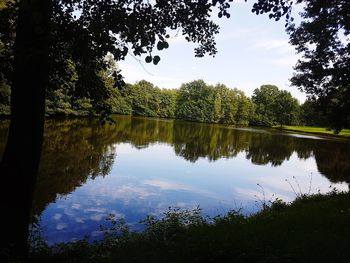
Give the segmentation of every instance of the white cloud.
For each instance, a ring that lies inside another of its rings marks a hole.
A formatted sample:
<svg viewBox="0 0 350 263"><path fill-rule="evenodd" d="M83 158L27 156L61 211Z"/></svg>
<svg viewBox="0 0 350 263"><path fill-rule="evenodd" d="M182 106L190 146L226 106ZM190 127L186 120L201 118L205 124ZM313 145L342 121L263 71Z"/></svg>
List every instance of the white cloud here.
<svg viewBox="0 0 350 263"><path fill-rule="evenodd" d="M252 48L267 51L272 51L278 54L295 54L294 47L290 45L286 39L261 39L258 37L253 39L255 43L251 46Z"/></svg>
<svg viewBox="0 0 350 263"><path fill-rule="evenodd" d="M75 203L73 204L72 205L72 209L79 209L81 206L81 204Z"/></svg>
<svg viewBox="0 0 350 263"><path fill-rule="evenodd" d="M115 144L116 150L117 154L124 154L122 155L128 154L132 154L136 151L135 150L132 145L131 145L127 143L121 143L119 144Z"/></svg>
<svg viewBox="0 0 350 263"><path fill-rule="evenodd" d="M67 224L63 223L58 223L56 226L56 230L62 230L66 228L67 228Z"/></svg>
<svg viewBox="0 0 350 263"><path fill-rule="evenodd" d="M179 183L166 180L154 179L150 179L152 180L145 180L143 183L147 185L159 188L162 190L187 191L204 196L216 199L220 199L217 194L208 191L195 187L184 184Z"/></svg>
<svg viewBox="0 0 350 263"><path fill-rule="evenodd" d="M90 216L90 219L94 221L101 221L104 217L108 216L105 214L94 214Z"/></svg>
<svg viewBox="0 0 350 263"><path fill-rule="evenodd" d="M83 210L86 212L93 212L102 213L106 212L107 209L106 208L93 207Z"/></svg>
<svg viewBox="0 0 350 263"><path fill-rule="evenodd" d="M99 187L92 188L88 189L90 198L95 198L94 202L97 203L100 198L108 197L111 200L120 200L126 203L136 199L145 199L151 196L158 195L145 187L144 187L131 183L127 184L121 185L106 185Z"/></svg>
<svg viewBox="0 0 350 263"><path fill-rule="evenodd" d="M52 218L57 221L61 219L62 215L63 214L56 213Z"/></svg>
<svg viewBox="0 0 350 263"><path fill-rule="evenodd" d="M191 191L192 189L191 187L186 185L168 181L153 179L151 180L146 180L145 179L144 184L160 188L162 190L176 190Z"/></svg>
<svg viewBox="0 0 350 263"><path fill-rule="evenodd" d="M279 66L292 68L296 64L297 60L298 59L294 56L282 56L284 57L274 58L276 59L271 59L269 62L274 65Z"/></svg>
<svg viewBox="0 0 350 263"><path fill-rule="evenodd" d="M257 185L257 189L245 188L235 188L235 192L238 196L239 199L248 200L254 200L259 202L263 201L267 202L269 201L273 201L276 197L281 198L286 201L291 201L293 198L291 196L279 193L277 197L275 191L264 185L264 195L261 189L260 188L259 190ZM265 198L264 196L265 193Z"/></svg>
<svg viewBox="0 0 350 263"><path fill-rule="evenodd" d="M84 223L85 222L85 218L76 217L75 220L77 223Z"/></svg>
<svg viewBox="0 0 350 263"><path fill-rule="evenodd" d="M231 41L236 39L240 39L246 37L256 34L256 31L258 31L258 29L251 27L253 28L236 28L233 30L229 32L221 33L218 35L217 35L216 39L218 42L225 41Z"/></svg>

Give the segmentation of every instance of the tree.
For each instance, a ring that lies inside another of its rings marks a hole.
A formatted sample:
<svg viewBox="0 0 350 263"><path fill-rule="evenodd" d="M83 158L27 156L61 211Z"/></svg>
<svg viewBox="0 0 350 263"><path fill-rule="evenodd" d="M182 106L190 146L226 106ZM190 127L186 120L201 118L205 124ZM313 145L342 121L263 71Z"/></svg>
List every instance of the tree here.
<svg viewBox="0 0 350 263"><path fill-rule="evenodd" d="M8 115L10 112L10 86L6 83L0 80L0 116L3 115Z"/></svg>
<svg viewBox="0 0 350 263"><path fill-rule="evenodd" d="M145 80L141 80L133 85L129 85L130 92L129 96L131 101L132 109L132 114L138 116L156 117L158 115L160 100L160 89L153 86L153 84Z"/></svg>
<svg viewBox="0 0 350 263"><path fill-rule="evenodd" d="M256 106L256 113L255 117L252 122L253 125L271 126L278 124L282 125L284 124L288 125L297 124L299 120L300 110L300 106L297 99L293 98L291 94L287 91L283 90L279 90L277 86L271 85L262 85L259 89L255 89L253 93L252 99Z"/></svg>
<svg viewBox="0 0 350 263"><path fill-rule="evenodd" d="M247 125L254 111L254 107L251 100L245 96L243 92L236 89L230 89L222 84L218 84L215 86L208 85L202 80L196 80L182 85L178 92L175 115L176 118L181 119L199 122L220 123L239 125Z"/></svg>
<svg viewBox="0 0 350 263"><path fill-rule="evenodd" d="M301 105L301 107L300 120L303 125L312 126L329 126L329 124L327 120L327 117L319 110L320 106L316 103L318 102L308 99Z"/></svg>
<svg viewBox="0 0 350 263"><path fill-rule="evenodd" d="M219 110L219 114L216 114L218 118L218 122L228 124L235 124L235 117L237 113L238 107L238 102L235 90L231 90L224 85L223 84L219 84L215 86L218 97L218 102L220 102L220 105L218 106Z"/></svg>
<svg viewBox="0 0 350 263"><path fill-rule="evenodd" d="M256 89L253 91L252 100L256 106L256 113L255 118L252 123L253 125L264 126L271 126L276 124L275 112L275 100L279 94L279 90L277 86L273 85L262 85L261 87Z"/></svg>
<svg viewBox="0 0 350 263"><path fill-rule="evenodd" d="M239 102L237 112L235 117L237 125L247 125L249 124L249 120L251 120L254 115L255 107L255 106L251 99L245 96L244 92L236 90L235 90L238 94L238 100Z"/></svg>
<svg viewBox="0 0 350 263"><path fill-rule="evenodd" d="M350 33L350 1L346 0L331 0L327 1L317 0L282 0L278 1L272 0L259 0L254 6L252 11L258 14L269 13L269 17L278 20L285 15L286 22L286 30L290 37L290 43L296 47L297 52L302 55L295 67L295 73L291 79L292 84L308 94L310 100L317 101L321 106L323 113L328 119L329 125L337 132L350 125L350 41L349 35ZM297 5L301 5L303 9L301 16L301 22L297 24L292 16L292 8Z"/></svg>
<svg viewBox="0 0 350 263"><path fill-rule="evenodd" d="M215 92L212 86L207 85L203 80L197 80L188 83L182 84L178 92L178 96L176 106L176 112L175 114L176 118L193 121L204 122L214 122L214 112Z"/></svg>
<svg viewBox="0 0 350 263"><path fill-rule="evenodd" d="M79 78L72 93L76 97L92 97L95 109L99 112L110 112L111 107L103 103L110 94L104 87L104 82L98 76L99 70L106 67L103 58L109 52L118 60L124 59L129 51L138 56L147 53L146 62L159 63L160 57L153 52L155 48L161 50L170 46L166 40L171 29L181 29L183 34L188 41L199 43L195 51L196 56L213 55L217 52L214 37L219 28L210 18L214 6L218 7L218 17L228 16L229 1L219 0L194 2L190 1L157 1L153 4L140 0L103 1L85 0L63 0L59 1L23 0L18 3L13 0L18 15L14 50L13 75L11 90L11 121L7 143L0 166L0 171L4 184L10 192L2 193L1 199L5 203L3 213L11 216L2 216L1 225L6 226L1 239L1 247L11 255L26 257L26 244L31 203L41 151L45 111L45 94L49 81L49 74L58 73L64 69L61 65L70 59L74 62ZM120 76L116 75L116 80L120 80Z"/></svg>
<svg viewBox="0 0 350 263"><path fill-rule="evenodd" d="M292 96L289 91L281 90L276 99L274 107L275 113L275 118L276 122L282 126L283 124L288 125L298 124L300 115L300 106L298 100L292 97Z"/></svg>
<svg viewBox="0 0 350 263"><path fill-rule="evenodd" d="M160 95L159 109L158 116L164 118L174 118L175 116L175 112L177 96L177 92L176 90L166 89L162 89Z"/></svg>
<svg viewBox="0 0 350 263"><path fill-rule="evenodd" d="M1 216L1 223L4 227L1 239L1 258L7 262L6 255L21 257L25 257L27 248L28 223L30 218L31 204L41 150L44 124L45 104L45 90L48 80L48 50L49 20L51 12L50 1L31 0L31 1L20 1L16 33L16 40L14 48L13 77L11 84L11 119L7 142L0 166L1 177L4 188L1 192L2 208L5 216Z"/></svg>
<svg viewBox="0 0 350 263"><path fill-rule="evenodd" d="M8 115L10 111L10 77L12 70L12 65L13 49L12 49L14 38L14 16L15 16L13 8L8 8L13 5L13 0L2 0L0 3L0 115Z"/></svg>

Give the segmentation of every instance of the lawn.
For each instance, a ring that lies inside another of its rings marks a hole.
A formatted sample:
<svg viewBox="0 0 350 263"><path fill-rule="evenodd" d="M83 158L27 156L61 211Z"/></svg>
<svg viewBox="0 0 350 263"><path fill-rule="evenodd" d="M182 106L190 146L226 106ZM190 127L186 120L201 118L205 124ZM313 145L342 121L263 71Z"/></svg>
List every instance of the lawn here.
<svg viewBox="0 0 350 263"><path fill-rule="evenodd" d="M306 133L310 133L318 135L329 136L345 138L350 138L350 129L343 129L339 134L335 135L333 132L333 131L328 130L325 128L320 127L302 126L291 126L283 125L282 127L280 126L274 126L274 128L289 131L301 132Z"/></svg>

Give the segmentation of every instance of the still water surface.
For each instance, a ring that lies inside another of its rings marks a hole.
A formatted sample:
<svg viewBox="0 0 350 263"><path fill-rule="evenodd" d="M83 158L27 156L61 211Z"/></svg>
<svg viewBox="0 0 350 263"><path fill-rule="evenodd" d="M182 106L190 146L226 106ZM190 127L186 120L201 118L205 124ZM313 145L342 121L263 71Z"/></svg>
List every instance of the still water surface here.
<svg viewBox="0 0 350 263"><path fill-rule="evenodd" d="M47 120L40 172L35 196L34 213L39 217L44 238L51 244L58 242L80 239L88 236L93 239L101 237L100 225L108 224L107 219L110 213L124 219L131 229L140 230L143 226L138 222L149 214L159 216L171 206L190 209L199 205L203 210L203 215L213 216L224 213L231 209L243 208L243 212L247 214L254 212L261 208L260 201L281 198L286 201L291 201L300 193L328 192L334 187L346 191L350 182L350 142L331 140L311 136L282 133L268 129L236 128L220 125L120 116L116 116L116 123L102 125L96 120L77 119L60 121L56 120ZM0 153L4 146L6 126L3 122L0 126Z"/></svg>

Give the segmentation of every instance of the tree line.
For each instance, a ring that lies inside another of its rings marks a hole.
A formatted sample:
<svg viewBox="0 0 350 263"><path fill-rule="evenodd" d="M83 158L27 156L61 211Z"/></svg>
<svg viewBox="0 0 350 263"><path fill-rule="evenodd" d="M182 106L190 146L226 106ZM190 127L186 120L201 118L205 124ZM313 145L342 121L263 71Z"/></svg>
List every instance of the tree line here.
<svg viewBox="0 0 350 263"><path fill-rule="evenodd" d="M183 84L177 89L162 89L143 79L133 84L126 84L116 88L113 78L109 77L113 70L105 70L99 74L109 95L104 102L104 107L109 108L109 112L113 114L179 119L197 122L218 123L236 125L270 126L277 125L293 125L328 126L327 118L318 111L316 102L309 100L300 105L297 99L292 96L290 92L280 89L274 85L263 85L259 88L255 89L251 98L246 96L244 92L236 88L232 89L223 84L209 85L202 80L196 80ZM59 116L94 116L99 114L93 100L87 96L78 98L71 94L78 76L71 72L71 78L61 86L49 89L46 96L46 115L50 117ZM10 89L8 84L2 83L0 87L0 115L6 116L10 114ZM69 64L68 73L74 70L74 65Z"/></svg>
<svg viewBox="0 0 350 263"><path fill-rule="evenodd" d="M92 97L90 92L83 94L81 90L80 75L75 63L70 60L64 62L64 72L50 75L48 88L46 92L46 113L47 117L62 116L97 116L104 112L111 114L116 114L151 117L172 118L197 122L218 123L236 125L252 125L256 126L291 125L304 124L311 125L326 124L323 118L317 115L314 103L310 101L300 106L298 101L287 91L281 90L275 85L264 85L254 90L253 96L250 98L237 88L232 89L223 84L209 85L202 80L196 80L183 84L177 89L162 89L143 79L133 84L120 85L115 78L119 71L115 60L111 54L103 58L107 68L98 71L98 88L89 87L88 90L95 90ZM6 71L2 69L0 85L0 115L5 116L10 114L10 82L6 78ZM96 99L95 93L100 93L106 95L103 99ZM86 83L86 85L93 85L93 83Z"/></svg>

